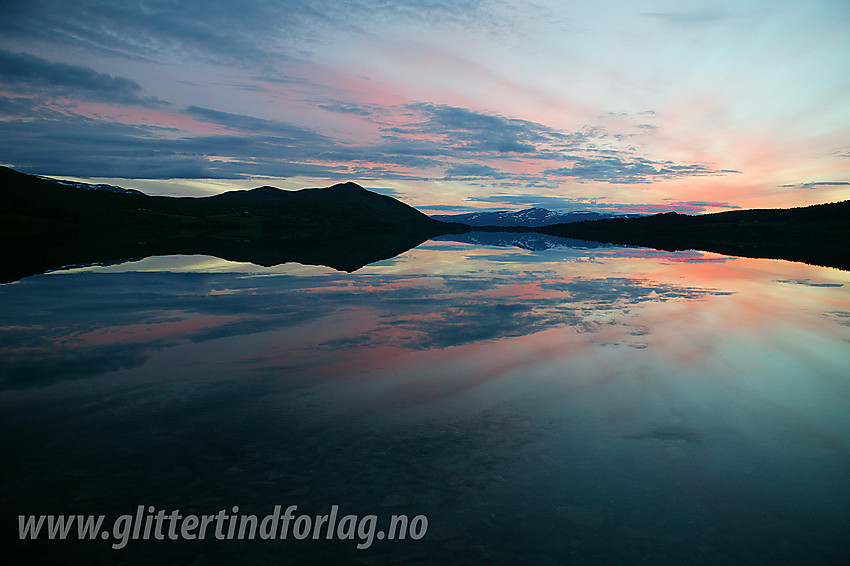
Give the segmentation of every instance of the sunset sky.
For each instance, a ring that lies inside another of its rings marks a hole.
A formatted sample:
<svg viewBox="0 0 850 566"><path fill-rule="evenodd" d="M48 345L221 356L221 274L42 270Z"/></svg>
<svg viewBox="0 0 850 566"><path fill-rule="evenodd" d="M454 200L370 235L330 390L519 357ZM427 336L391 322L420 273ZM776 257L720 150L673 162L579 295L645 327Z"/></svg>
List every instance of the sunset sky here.
<svg viewBox="0 0 850 566"><path fill-rule="evenodd" d="M843 0L630 1L318 0L211 2L31 0L0 3L0 163L28 173L119 184L154 194L200 195L267 184L292 189L351 180L430 212L528 208L703 212L735 208L794 206L850 199L850 2Z"/></svg>

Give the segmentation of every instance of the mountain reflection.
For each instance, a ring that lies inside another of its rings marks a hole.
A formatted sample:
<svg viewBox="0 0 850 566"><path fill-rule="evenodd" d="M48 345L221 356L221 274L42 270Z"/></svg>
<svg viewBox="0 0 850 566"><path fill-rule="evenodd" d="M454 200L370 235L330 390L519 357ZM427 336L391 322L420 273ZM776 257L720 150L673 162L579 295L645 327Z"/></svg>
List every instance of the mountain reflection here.
<svg viewBox="0 0 850 566"><path fill-rule="evenodd" d="M541 233L527 231L518 232L478 231L474 230L463 234L450 234L436 237L432 240L501 247L515 247L532 251L539 251L548 249L569 247L588 248L612 247L609 244L565 238Z"/></svg>
<svg viewBox="0 0 850 566"><path fill-rule="evenodd" d="M120 240L112 241L106 238L68 237L59 242L28 241L16 245L14 251L0 263L0 283L12 282L36 274L78 267L113 265L136 261L147 257L169 255L207 255L234 262L247 262L268 267L293 262L305 265L320 265L347 272L355 271L368 264L397 256L424 242L431 234L420 231L379 231L357 230L326 236L313 234L298 238L231 239L212 237L177 238L153 242Z"/></svg>

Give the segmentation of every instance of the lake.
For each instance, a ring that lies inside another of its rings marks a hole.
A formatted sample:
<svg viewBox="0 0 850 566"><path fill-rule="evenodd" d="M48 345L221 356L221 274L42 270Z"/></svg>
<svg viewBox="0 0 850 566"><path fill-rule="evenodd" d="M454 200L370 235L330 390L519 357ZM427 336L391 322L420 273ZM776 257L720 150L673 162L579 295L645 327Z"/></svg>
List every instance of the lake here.
<svg viewBox="0 0 850 566"><path fill-rule="evenodd" d="M53 272L0 286L0 407L4 546L27 555L29 563L295 564L308 563L415 564L835 564L850 555L850 272L798 263L624 247L561 245L556 238L521 247L442 238L351 273L291 263L268 268L202 256L170 256ZM197 537L132 537L112 523L122 515L212 515L255 515L257 527L278 505L308 517L291 525L288 538L249 538L252 520L241 521L230 540ZM105 515L103 539L18 540L19 515ZM305 522L337 506L339 516L356 515L345 527L314 539ZM393 515L419 519L404 540L379 539Z"/></svg>

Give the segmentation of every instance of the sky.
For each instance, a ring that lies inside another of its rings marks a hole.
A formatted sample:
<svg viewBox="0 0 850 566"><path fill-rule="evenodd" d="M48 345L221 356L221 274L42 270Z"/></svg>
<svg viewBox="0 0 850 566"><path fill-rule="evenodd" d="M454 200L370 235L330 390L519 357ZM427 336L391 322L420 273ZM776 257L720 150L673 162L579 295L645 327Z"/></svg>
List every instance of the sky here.
<svg viewBox="0 0 850 566"><path fill-rule="evenodd" d="M294 189L352 181L432 213L541 206L555 210L710 212L738 208L797 206L850 199L850 2L845 0L621 1L352 0L204 1L0 0L0 163L28 173L95 182L109 182L153 194L202 195L263 185Z"/></svg>

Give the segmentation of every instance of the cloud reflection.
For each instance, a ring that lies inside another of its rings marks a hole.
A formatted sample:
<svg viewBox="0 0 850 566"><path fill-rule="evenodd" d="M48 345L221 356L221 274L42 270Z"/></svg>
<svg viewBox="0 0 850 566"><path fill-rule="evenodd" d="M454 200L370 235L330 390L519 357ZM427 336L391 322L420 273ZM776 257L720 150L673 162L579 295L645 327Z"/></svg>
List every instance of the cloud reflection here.
<svg viewBox="0 0 850 566"><path fill-rule="evenodd" d="M439 349L533 334L557 327L572 327L582 332L595 331L601 312L619 312L647 302L688 301L728 291L658 282L644 277L596 277L562 273L556 270L523 268L520 264L509 270L476 269L459 273L333 273L248 275L244 273L121 272L117 273L86 271L34 277L2 288L3 316L0 320L0 372L4 388L34 387L64 380L78 379L143 365L153 351L185 343L231 341L241 336L283 332L293 342L284 347L300 351L305 363L316 363L318 351L331 352L330 357L363 348ZM480 268L492 264L484 256L471 261ZM384 269L400 269L397 261ZM450 249L438 253L451 255L458 253Z"/></svg>

